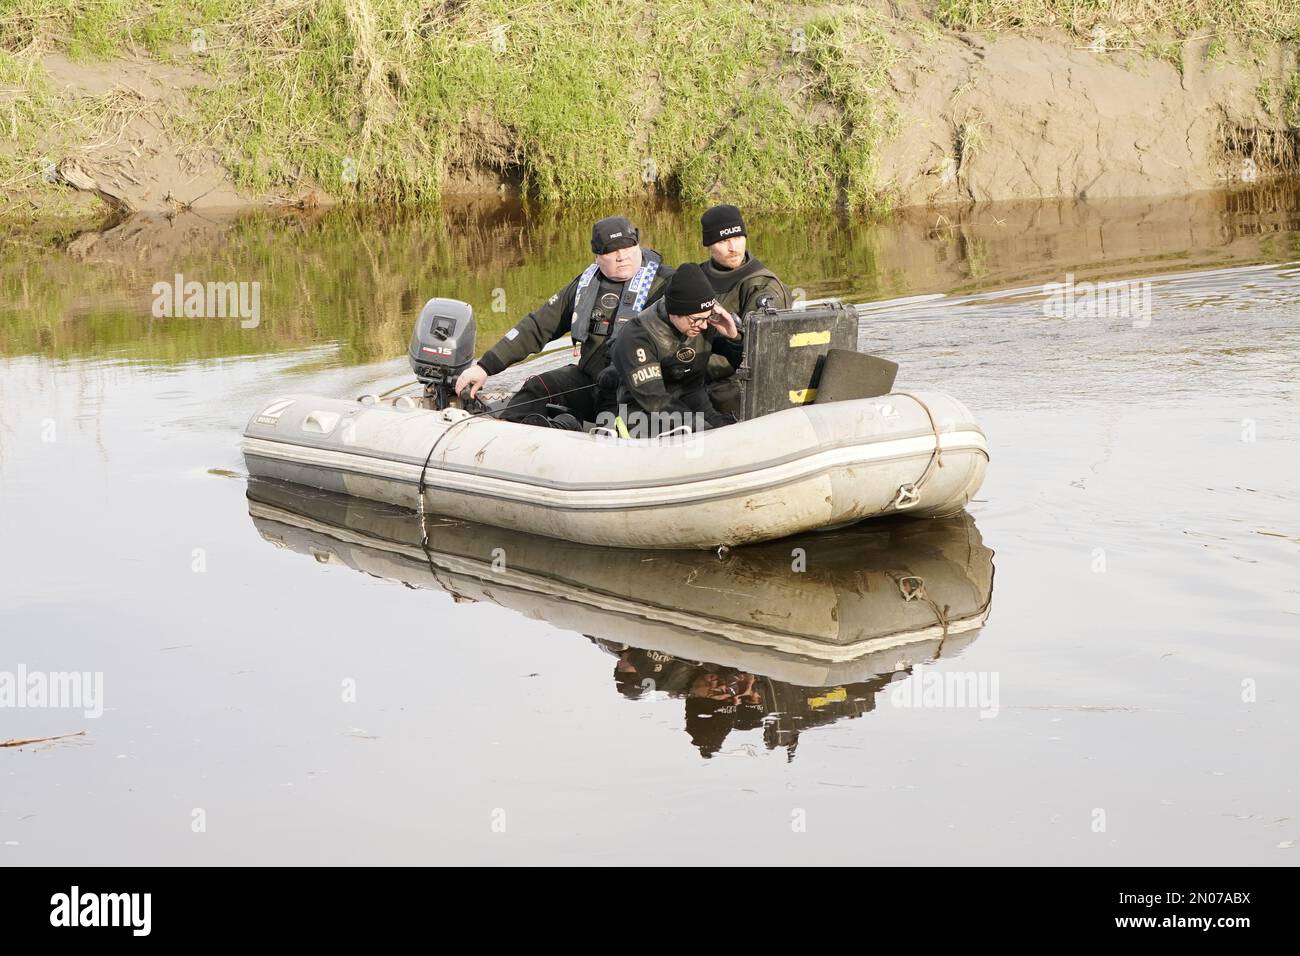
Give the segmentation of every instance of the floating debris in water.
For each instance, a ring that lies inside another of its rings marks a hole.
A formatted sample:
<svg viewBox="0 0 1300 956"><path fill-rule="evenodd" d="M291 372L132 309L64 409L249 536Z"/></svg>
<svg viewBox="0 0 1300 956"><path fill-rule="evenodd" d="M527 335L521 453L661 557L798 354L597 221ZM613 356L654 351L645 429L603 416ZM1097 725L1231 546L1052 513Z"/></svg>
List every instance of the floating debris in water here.
<svg viewBox="0 0 1300 956"><path fill-rule="evenodd" d="M20 747L31 744L55 741L73 737L84 736L86 732L82 731L73 733L44 737L24 739L13 739L6 741L0 742L0 748L13 748Z"/></svg>

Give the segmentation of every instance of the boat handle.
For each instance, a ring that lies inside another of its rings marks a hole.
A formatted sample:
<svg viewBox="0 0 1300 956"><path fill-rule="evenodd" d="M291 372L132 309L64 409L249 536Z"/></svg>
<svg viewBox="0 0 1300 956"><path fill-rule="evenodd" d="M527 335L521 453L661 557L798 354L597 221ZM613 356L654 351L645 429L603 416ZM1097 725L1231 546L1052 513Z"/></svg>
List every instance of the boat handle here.
<svg viewBox="0 0 1300 956"><path fill-rule="evenodd" d="M338 413L319 410L314 410L306 416L302 424L302 431L310 433L317 433L325 435L332 433L340 418Z"/></svg>
<svg viewBox="0 0 1300 956"><path fill-rule="evenodd" d="M667 432L661 434L657 437L661 439L667 438L671 438L679 432L686 434L692 434L692 431L689 425L683 424Z"/></svg>
<svg viewBox="0 0 1300 956"><path fill-rule="evenodd" d="M925 583L923 578L913 575L900 577L897 582L901 593L905 601L910 602L925 595Z"/></svg>
<svg viewBox="0 0 1300 956"><path fill-rule="evenodd" d="M899 487L893 506L897 510L903 510L911 507L919 503L920 499L920 493L916 483L909 482Z"/></svg>

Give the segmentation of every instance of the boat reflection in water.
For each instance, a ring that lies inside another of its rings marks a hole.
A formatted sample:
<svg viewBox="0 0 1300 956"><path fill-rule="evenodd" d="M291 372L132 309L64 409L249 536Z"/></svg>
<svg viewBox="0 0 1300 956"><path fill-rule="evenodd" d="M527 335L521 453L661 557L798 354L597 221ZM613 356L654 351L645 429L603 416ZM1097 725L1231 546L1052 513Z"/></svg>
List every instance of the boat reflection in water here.
<svg viewBox="0 0 1300 956"><path fill-rule="evenodd" d="M618 692L633 700L661 695L685 701L687 733L704 757L717 753L732 730L761 730L768 749L784 747L792 759L801 732L873 711L878 693L921 663L954 656L976 638L990 611L994 557L968 514L942 519L889 520L736 549L721 558L711 552L609 549L575 544L434 516L420 517L400 508L277 482L251 481L248 492L250 515L262 537L281 547L411 586L445 591L457 601L488 601L584 636L613 657L613 683Z"/></svg>

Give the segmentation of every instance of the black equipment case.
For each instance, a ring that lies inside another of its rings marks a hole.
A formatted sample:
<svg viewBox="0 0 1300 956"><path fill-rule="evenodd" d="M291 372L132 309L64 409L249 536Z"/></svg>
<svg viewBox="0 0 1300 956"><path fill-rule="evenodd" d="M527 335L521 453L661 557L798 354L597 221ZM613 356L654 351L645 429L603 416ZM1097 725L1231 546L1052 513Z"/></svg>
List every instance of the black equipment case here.
<svg viewBox="0 0 1300 956"><path fill-rule="evenodd" d="M857 350L858 320L855 308L835 300L825 300L800 309L784 310L762 310L749 313L744 320L744 359L736 374L741 394L739 419L745 420L813 402L825 356L830 349Z"/></svg>

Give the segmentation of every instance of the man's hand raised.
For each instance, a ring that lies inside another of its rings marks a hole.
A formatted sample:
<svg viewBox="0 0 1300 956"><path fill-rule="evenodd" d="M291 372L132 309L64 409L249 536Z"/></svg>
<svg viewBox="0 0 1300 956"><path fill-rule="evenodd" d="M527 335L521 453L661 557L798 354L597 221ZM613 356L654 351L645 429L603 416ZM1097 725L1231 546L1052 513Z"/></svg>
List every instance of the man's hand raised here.
<svg viewBox="0 0 1300 956"><path fill-rule="evenodd" d="M715 303L713 307L713 313L708 320L708 324L716 329L725 337L729 339L736 339L740 334L734 317L721 305Z"/></svg>

